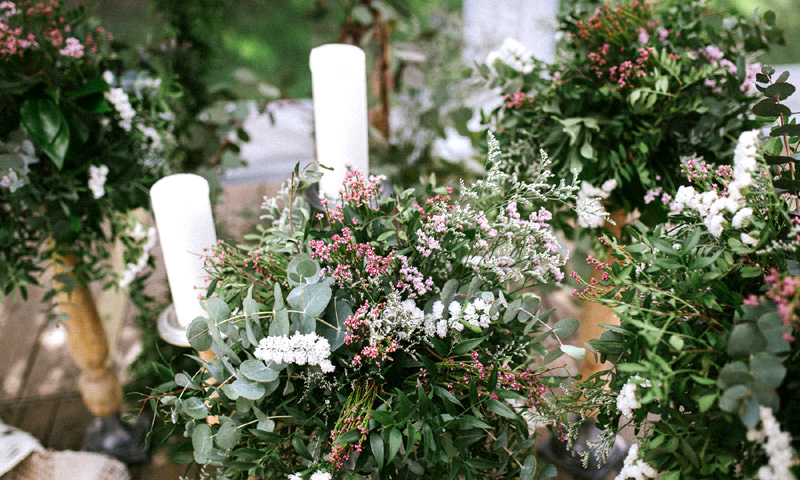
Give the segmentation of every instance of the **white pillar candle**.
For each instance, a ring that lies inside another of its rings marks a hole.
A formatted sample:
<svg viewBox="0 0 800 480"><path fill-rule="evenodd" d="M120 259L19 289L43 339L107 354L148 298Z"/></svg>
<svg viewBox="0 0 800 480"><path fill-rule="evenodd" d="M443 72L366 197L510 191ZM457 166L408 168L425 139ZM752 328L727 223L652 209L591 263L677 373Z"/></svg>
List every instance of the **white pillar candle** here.
<svg viewBox="0 0 800 480"><path fill-rule="evenodd" d="M209 195L209 186L204 178L191 174L178 174L165 177L157 181L151 188L151 201L167 272L168 279L178 323L182 328L186 328L197 316L207 316L200 304L199 295L204 294L208 285L207 274L204 269L205 257L217 241Z"/></svg>
<svg viewBox="0 0 800 480"><path fill-rule="evenodd" d="M365 54L360 48L351 45L337 44L329 44L315 48L311 51L309 63L312 76L312 82L317 160L322 165L333 168L333 171L325 170L319 185L321 195L331 198L337 198L345 176L347 165L364 173L368 174L368 129Z"/></svg>

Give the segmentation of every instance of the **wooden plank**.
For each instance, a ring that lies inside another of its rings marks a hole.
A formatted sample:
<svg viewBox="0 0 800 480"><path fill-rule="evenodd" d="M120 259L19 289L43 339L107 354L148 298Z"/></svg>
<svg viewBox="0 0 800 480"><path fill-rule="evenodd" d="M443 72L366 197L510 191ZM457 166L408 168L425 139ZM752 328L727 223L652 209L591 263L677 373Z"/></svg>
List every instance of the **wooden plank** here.
<svg viewBox="0 0 800 480"><path fill-rule="evenodd" d="M19 415L15 426L29 433L39 440L44 445L46 445L58 407L59 401L58 397L48 399L26 402L23 407L21 414Z"/></svg>
<svg viewBox="0 0 800 480"><path fill-rule="evenodd" d="M37 338L39 332L47 325L47 315L43 312L45 305L41 302L46 289L42 287L32 287L28 289L29 297L28 301L24 301L7 296L0 301L0 359L0 394L4 401L15 401L20 399L26 386L27 380L38 350Z"/></svg>
<svg viewBox="0 0 800 480"><path fill-rule="evenodd" d="M77 380L79 371L68 351L66 340L66 331L63 325L58 324L54 325L47 325L41 332L37 340L37 353L27 375L25 387L19 398L23 401L38 398L42 398L55 395L70 394L78 391Z"/></svg>
<svg viewBox="0 0 800 480"><path fill-rule="evenodd" d="M46 447L56 450L80 450L82 446L85 430L94 417L90 414L79 395L61 397L56 410L53 422L47 441Z"/></svg>

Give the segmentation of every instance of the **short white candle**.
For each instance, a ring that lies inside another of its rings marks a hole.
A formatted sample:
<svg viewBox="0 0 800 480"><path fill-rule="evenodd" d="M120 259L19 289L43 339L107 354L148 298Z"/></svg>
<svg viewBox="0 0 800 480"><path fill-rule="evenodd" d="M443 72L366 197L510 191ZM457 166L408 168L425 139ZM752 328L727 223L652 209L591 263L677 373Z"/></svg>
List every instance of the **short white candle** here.
<svg viewBox="0 0 800 480"><path fill-rule="evenodd" d="M329 44L312 49L309 62L312 78L313 99L317 161L322 165L333 168L333 171L325 170L319 185L321 195L331 198L337 198L345 177L347 165L364 173L368 174L368 129L365 54L360 48L351 45L337 44Z"/></svg>
<svg viewBox="0 0 800 480"><path fill-rule="evenodd" d="M168 280L179 325L184 328L194 319L199 316L206 316L198 297L204 293L208 285L207 274L204 269L205 256L209 253L208 249L215 245L217 241L209 195L209 186L204 178L191 174L177 174L165 177L157 181L151 188L151 201L167 272Z"/></svg>

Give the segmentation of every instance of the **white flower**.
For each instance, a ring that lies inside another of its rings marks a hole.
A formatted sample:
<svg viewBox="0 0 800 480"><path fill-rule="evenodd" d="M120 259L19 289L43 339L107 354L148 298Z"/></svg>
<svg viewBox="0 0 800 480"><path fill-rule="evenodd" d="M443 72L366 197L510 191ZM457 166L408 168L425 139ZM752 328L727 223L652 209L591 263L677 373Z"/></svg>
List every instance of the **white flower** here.
<svg viewBox="0 0 800 480"><path fill-rule="evenodd" d="M331 474L327 472L317 471L310 477L310 480L331 480L332 476Z"/></svg>
<svg viewBox="0 0 800 480"><path fill-rule="evenodd" d="M445 129L446 138L438 138L434 140L432 147L433 154L437 157L452 163L456 163L471 159L475 155L475 150L469 137L459 134L452 126Z"/></svg>
<svg viewBox="0 0 800 480"><path fill-rule="evenodd" d="M717 214L707 216L704 220L704 223L708 229L711 234L718 238L723 233L723 228L724 216Z"/></svg>
<svg viewBox="0 0 800 480"><path fill-rule="evenodd" d="M288 476L288 480L303 480L302 476L298 474L291 474Z"/></svg>
<svg viewBox="0 0 800 480"><path fill-rule="evenodd" d="M731 224L734 228L740 228L746 226L753 214L753 210L749 207L745 207L737 212L732 219Z"/></svg>
<svg viewBox="0 0 800 480"><path fill-rule="evenodd" d="M492 68L496 60L500 60L513 69L519 72L526 74L532 72L534 65L532 52L519 42L511 38L507 38L502 45L500 49L489 53L486 59L486 64Z"/></svg>
<svg viewBox="0 0 800 480"><path fill-rule="evenodd" d="M658 473L653 467L638 458L639 445L634 443L631 447L624 461L624 464L622 469L615 479L616 480L624 480L630 478L637 480L643 480L647 478L655 478Z"/></svg>
<svg viewBox="0 0 800 480"><path fill-rule="evenodd" d="M120 117L119 125L127 132L131 132L132 121L135 116L135 112L130 103L128 96L122 88L111 88L109 92L105 92L104 96L114 107L117 111Z"/></svg>
<svg viewBox="0 0 800 480"><path fill-rule="evenodd" d="M101 165L99 168L93 165L89 167L89 173L90 177L88 182L88 186L92 192L95 199L101 198L105 193L104 188L109 170L106 165Z"/></svg>
<svg viewBox="0 0 800 480"><path fill-rule="evenodd" d="M617 408L625 418L632 419L634 410L635 410L641 407L641 403L636 398L637 384L628 382L622 388L617 398Z"/></svg>
<svg viewBox="0 0 800 480"><path fill-rule="evenodd" d="M749 245L754 247L758 244L759 240L759 239L752 236L746 233L742 233L741 232L740 239L745 245Z"/></svg>
<svg viewBox="0 0 800 480"><path fill-rule="evenodd" d="M757 480L790 480L794 478L790 470L794 462L795 455L791 445L791 436L786 432L781 431L781 427L769 407L760 406L759 416L762 426L762 430L750 429L747 433L747 439L752 442L760 444L768 457L768 465L762 466L757 473Z"/></svg>
<svg viewBox="0 0 800 480"><path fill-rule="evenodd" d="M458 317L461 315L462 307L460 303L456 301L452 301L449 306L448 309L450 317Z"/></svg>
<svg viewBox="0 0 800 480"><path fill-rule="evenodd" d="M330 345L327 339L314 333L304 334L297 332L291 337L285 336L271 336L261 339L255 349L254 356L268 364L273 363L292 363L303 365L319 366L325 374L333 372L335 368L329 359L330 355Z"/></svg>

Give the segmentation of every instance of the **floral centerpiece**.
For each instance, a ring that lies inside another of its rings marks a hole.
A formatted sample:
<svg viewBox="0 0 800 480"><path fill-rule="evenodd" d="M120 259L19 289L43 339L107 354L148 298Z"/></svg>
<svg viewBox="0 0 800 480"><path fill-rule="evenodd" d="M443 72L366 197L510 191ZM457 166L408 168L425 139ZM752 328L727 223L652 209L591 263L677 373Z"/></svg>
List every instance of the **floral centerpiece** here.
<svg viewBox="0 0 800 480"><path fill-rule="evenodd" d="M106 257L109 241L128 229L128 270L121 280L126 283L147 264L146 252L155 238L138 223L125 217L130 210L149 204L148 186L163 174L169 141L168 124L171 117L164 104L161 82L144 72L123 71L122 60L113 48L112 36L80 10L69 10L55 0L0 2L0 186L0 287L6 294L18 289L24 297L26 285L36 284L41 261L55 251L62 256L73 255L80 261L74 273L81 282L104 274L97 260Z"/></svg>
<svg viewBox="0 0 800 480"><path fill-rule="evenodd" d="M216 357L208 362L198 358L197 372L176 372L174 380L158 388L151 400L170 427L181 426L191 440L195 462L218 464L225 478L362 478L376 474L386 478L432 478L436 476L479 478L546 478L555 474L553 468L537 468L532 451L536 437L528 426L553 380L530 363L541 354L547 362L565 353L580 358L586 350L563 342L578 327L576 319L566 319L547 327L548 312L538 312L539 299L527 287L563 277L560 269L567 257L548 225L552 215L539 205L546 201L569 202L579 187L563 181L552 186L546 155L533 182L526 183L505 172L496 141L491 139L485 179L462 188L458 198L450 187L429 186L420 194L411 189L390 196L382 192L381 179L350 171L336 203L323 201L326 210L315 213L299 193L317 179L297 171L281 195L264 203L264 223L245 246L218 245L208 260L214 295L204 301L209 318L200 317L189 325L187 336L197 350L211 349ZM550 337L550 353L541 345Z"/></svg>
<svg viewBox="0 0 800 480"><path fill-rule="evenodd" d="M763 144L758 130L740 134L731 164L715 165L694 157L682 161L684 178L692 184L678 188L669 222L649 231L640 223L631 230L635 243L623 245L605 237L613 257L609 263L594 262L603 277L598 281L584 282L574 295L612 307L622 322L591 343L604 358L613 363L613 368L578 384L573 396L561 399L586 417L596 414L604 432L594 451L603 457L621 428L632 426L638 435L618 478L654 478L661 471L660 479L730 478L791 479L800 474L798 406L800 359L797 337L800 330L800 227L797 168L800 127L788 121L790 111L781 102L795 91L786 74L774 77L774 70L766 67L754 79L764 98L752 109L758 114L779 121Z"/></svg>
<svg viewBox="0 0 800 480"><path fill-rule="evenodd" d="M738 134L762 124L757 118L746 114L756 91L753 81L759 67L753 57L772 43L783 43L782 34L775 24L775 14L770 11L751 21L714 11L702 1L667 0L658 2L636 0L604 3L595 8L596 2L577 1L560 25L562 40L559 55L550 66L536 60L522 45L510 40L480 67L481 75L503 95L503 103L485 118L507 150L519 159L511 165L521 174L526 171L529 153L543 147L556 159L553 168L560 175L579 168L584 198L599 197L613 210L640 211L644 222L652 226L666 218L666 208L652 199L674 195L681 178L679 157L694 154L716 163L728 158ZM579 226L598 227L604 224L599 216ZM559 221L568 230L572 223Z"/></svg>

